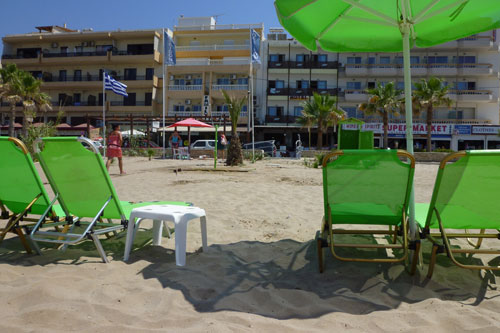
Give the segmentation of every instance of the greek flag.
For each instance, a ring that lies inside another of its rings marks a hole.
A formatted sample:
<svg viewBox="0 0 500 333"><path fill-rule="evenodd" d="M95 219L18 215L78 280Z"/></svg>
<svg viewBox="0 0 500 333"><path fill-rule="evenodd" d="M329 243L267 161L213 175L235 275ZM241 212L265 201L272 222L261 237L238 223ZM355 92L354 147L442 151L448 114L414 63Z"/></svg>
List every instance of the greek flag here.
<svg viewBox="0 0 500 333"><path fill-rule="evenodd" d="M164 31L164 65L175 65L176 63L176 55L175 44L172 38L168 35L166 31Z"/></svg>
<svg viewBox="0 0 500 333"><path fill-rule="evenodd" d="M261 63L260 54L260 35L253 29L251 29L251 59L252 63L256 63L260 64Z"/></svg>
<svg viewBox="0 0 500 333"><path fill-rule="evenodd" d="M116 80L111 77L106 73L104 73L104 84L105 90L110 90L114 92L116 94L123 96L128 97L128 95L126 91L127 86L124 84Z"/></svg>

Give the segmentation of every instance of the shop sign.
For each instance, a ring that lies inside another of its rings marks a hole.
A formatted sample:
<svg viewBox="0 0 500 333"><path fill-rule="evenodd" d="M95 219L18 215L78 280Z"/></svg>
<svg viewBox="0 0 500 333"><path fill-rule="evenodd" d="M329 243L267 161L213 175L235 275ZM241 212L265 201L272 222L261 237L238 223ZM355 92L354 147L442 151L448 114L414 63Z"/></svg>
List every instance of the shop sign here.
<svg viewBox="0 0 500 333"><path fill-rule="evenodd" d="M471 133L471 125L454 125L454 134L457 135L470 135Z"/></svg>
<svg viewBox="0 0 500 333"><path fill-rule="evenodd" d="M289 100L307 100L308 98L308 96L295 95L293 96L288 97L291 99Z"/></svg>
<svg viewBox="0 0 500 333"><path fill-rule="evenodd" d="M498 135L500 131L500 126L472 126L472 134L491 135Z"/></svg>
<svg viewBox="0 0 500 333"><path fill-rule="evenodd" d="M451 135L452 131L452 125L448 124L433 124L431 131L432 135ZM406 124L402 123L388 123L388 135L405 135L406 131ZM363 125L363 130L372 131L377 134L383 134L383 123L369 123ZM427 134L427 125L420 123L414 123L413 126L413 134L418 135L423 134Z"/></svg>
<svg viewBox="0 0 500 333"><path fill-rule="evenodd" d="M358 124L350 123L346 123L342 124L342 130L352 130L350 131L358 130Z"/></svg>

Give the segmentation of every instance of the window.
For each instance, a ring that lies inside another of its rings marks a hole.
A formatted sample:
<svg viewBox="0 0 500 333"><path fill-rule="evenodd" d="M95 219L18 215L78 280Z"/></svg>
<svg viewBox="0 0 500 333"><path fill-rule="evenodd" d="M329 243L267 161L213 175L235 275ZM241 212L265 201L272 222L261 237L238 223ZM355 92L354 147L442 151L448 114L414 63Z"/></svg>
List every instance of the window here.
<svg viewBox="0 0 500 333"><path fill-rule="evenodd" d="M309 88L309 81L305 80L297 80L296 83L297 89L305 89Z"/></svg>
<svg viewBox="0 0 500 333"><path fill-rule="evenodd" d="M230 82L229 78L218 78L217 81L217 85L229 85L230 83Z"/></svg>
<svg viewBox="0 0 500 333"><path fill-rule="evenodd" d="M248 107L246 104L242 106L242 112L246 112L248 108Z"/></svg>
<svg viewBox="0 0 500 333"><path fill-rule="evenodd" d="M106 55L107 51L111 51L113 48L113 46L111 45L96 45L96 53L102 55Z"/></svg>
<svg viewBox="0 0 500 333"><path fill-rule="evenodd" d="M123 105L126 106L135 106L136 104L136 93L128 93L128 97L123 96Z"/></svg>
<svg viewBox="0 0 500 333"><path fill-rule="evenodd" d="M410 63L413 64L419 64L420 60L420 57L418 56L410 56Z"/></svg>
<svg viewBox="0 0 500 333"><path fill-rule="evenodd" d="M224 40L224 45L233 45L235 44L234 40Z"/></svg>
<svg viewBox="0 0 500 333"><path fill-rule="evenodd" d="M82 81L82 71L80 70L74 70L74 81Z"/></svg>
<svg viewBox="0 0 500 333"><path fill-rule="evenodd" d="M459 110L461 111L450 110L448 113L448 119L463 119L463 111Z"/></svg>
<svg viewBox="0 0 500 333"><path fill-rule="evenodd" d="M402 81L396 83L396 88L400 90L404 90L404 82L400 82Z"/></svg>
<svg viewBox="0 0 500 333"><path fill-rule="evenodd" d="M351 118L356 118L357 108L355 107L343 107L343 110L346 111L348 117Z"/></svg>
<svg viewBox="0 0 500 333"><path fill-rule="evenodd" d="M275 88L282 89L285 87L284 82L284 80L276 80L275 83Z"/></svg>
<svg viewBox="0 0 500 333"><path fill-rule="evenodd" d="M146 94L145 92L145 106L151 106L152 104L152 94L151 92L147 92Z"/></svg>
<svg viewBox="0 0 500 333"><path fill-rule="evenodd" d="M41 79L42 79L43 74L42 71L30 71L30 72L34 78Z"/></svg>
<svg viewBox="0 0 500 333"><path fill-rule="evenodd" d="M190 41L190 46L200 46L200 41L194 40L192 41Z"/></svg>
<svg viewBox="0 0 500 333"><path fill-rule="evenodd" d="M87 102L88 106L96 106L96 96L92 95L89 95L87 99ZM102 106L102 102L101 100L101 104Z"/></svg>
<svg viewBox="0 0 500 333"><path fill-rule="evenodd" d="M376 83L372 81L371 82L367 82L367 88L370 89L374 89L376 87Z"/></svg>
<svg viewBox="0 0 500 333"><path fill-rule="evenodd" d="M60 70L59 73L59 81L66 81L67 79L67 71L65 70Z"/></svg>
<svg viewBox="0 0 500 333"><path fill-rule="evenodd" d="M205 146L205 141L200 141L196 142L193 146L194 147L200 148L204 148Z"/></svg>
<svg viewBox="0 0 500 333"><path fill-rule="evenodd" d="M319 54L318 57L318 62L323 63L324 63L328 61L327 58L328 58L326 54Z"/></svg>
<svg viewBox="0 0 500 333"><path fill-rule="evenodd" d="M226 105L219 105L217 106L216 107L216 111L221 112L228 112L228 106Z"/></svg>
<svg viewBox="0 0 500 333"><path fill-rule="evenodd" d="M309 59L309 55L301 54L297 54L296 57L296 62L299 63L303 63L308 61Z"/></svg>
<svg viewBox="0 0 500 333"><path fill-rule="evenodd" d="M124 80L136 80L137 69L135 68L125 68L124 73Z"/></svg>
<svg viewBox="0 0 500 333"><path fill-rule="evenodd" d="M375 64L376 62L376 58L374 57L368 57L367 64Z"/></svg>
<svg viewBox="0 0 500 333"><path fill-rule="evenodd" d="M295 106L294 109L294 114L292 115L297 116L302 116L303 107L301 106Z"/></svg>
<svg viewBox="0 0 500 333"><path fill-rule="evenodd" d="M474 82L457 82L455 85L456 89L459 90L475 90L476 88L476 83Z"/></svg>
<svg viewBox="0 0 500 333"><path fill-rule="evenodd" d="M75 49L75 53L80 54L83 52L83 47L81 46L75 46L74 51Z"/></svg>
<svg viewBox="0 0 500 333"><path fill-rule="evenodd" d="M146 80L152 80L153 78L154 72L154 68L146 68L145 77Z"/></svg>
<svg viewBox="0 0 500 333"><path fill-rule="evenodd" d="M283 107L274 106L270 106L269 108L268 106L268 116L270 116L279 117L283 115Z"/></svg>
<svg viewBox="0 0 500 333"><path fill-rule="evenodd" d="M317 84L317 88L320 89L327 89L327 81L318 81Z"/></svg>
<svg viewBox="0 0 500 333"><path fill-rule="evenodd" d="M174 111L179 112L183 112L184 110L184 105L174 105Z"/></svg>
<svg viewBox="0 0 500 333"><path fill-rule="evenodd" d="M278 62L279 60L279 56L276 54L271 54L269 60L272 62Z"/></svg>
<svg viewBox="0 0 500 333"><path fill-rule="evenodd" d="M150 43L152 44L128 44L127 47L127 54L136 55L140 55L153 54L154 52L154 44Z"/></svg>
<svg viewBox="0 0 500 333"><path fill-rule="evenodd" d="M458 57L454 57L454 62L461 64L467 64L476 63L476 57L474 56L460 56L457 58Z"/></svg>
<svg viewBox="0 0 500 333"><path fill-rule="evenodd" d="M201 104L197 104L199 105L193 105L193 111L198 112L200 112L202 109Z"/></svg>
<svg viewBox="0 0 500 333"><path fill-rule="evenodd" d="M347 57L347 64L361 64L361 57Z"/></svg>
<svg viewBox="0 0 500 333"><path fill-rule="evenodd" d="M431 56L427 57L427 63L430 64L444 64L448 63L448 57L446 56Z"/></svg>
<svg viewBox="0 0 500 333"><path fill-rule="evenodd" d="M203 78L196 78L193 80L193 84L196 85L201 85L203 84L202 79Z"/></svg>
<svg viewBox="0 0 500 333"><path fill-rule="evenodd" d="M67 105L68 100L68 96L64 93L62 93L58 95L58 104L63 106Z"/></svg>
<svg viewBox="0 0 500 333"><path fill-rule="evenodd" d="M175 79L174 81L174 85L185 85L185 80L183 79Z"/></svg>
<svg viewBox="0 0 500 333"><path fill-rule="evenodd" d="M390 57L388 56L381 56L380 59L380 64L390 64Z"/></svg>
<svg viewBox="0 0 500 333"><path fill-rule="evenodd" d="M101 106L103 105L103 94L101 93L99 93L98 98L98 105Z"/></svg>
<svg viewBox="0 0 500 333"><path fill-rule="evenodd" d="M347 82L347 89L351 89L360 90L361 88L361 82Z"/></svg>
<svg viewBox="0 0 500 333"><path fill-rule="evenodd" d="M81 94L79 93L74 93L73 96L73 102L75 106L80 106L81 104Z"/></svg>
<svg viewBox="0 0 500 333"><path fill-rule="evenodd" d="M247 85L248 83L248 78L238 78L238 85Z"/></svg>

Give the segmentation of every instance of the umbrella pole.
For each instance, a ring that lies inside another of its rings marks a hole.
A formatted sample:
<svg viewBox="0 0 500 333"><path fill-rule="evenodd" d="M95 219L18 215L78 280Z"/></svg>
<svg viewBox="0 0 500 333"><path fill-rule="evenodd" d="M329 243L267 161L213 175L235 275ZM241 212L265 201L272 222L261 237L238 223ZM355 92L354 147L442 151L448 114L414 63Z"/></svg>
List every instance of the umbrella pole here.
<svg viewBox="0 0 500 333"><path fill-rule="evenodd" d="M403 51L404 73L404 82L405 104L406 126L406 134L407 150L412 156L414 152L413 147L413 132L412 130L413 126L412 119L413 115L412 110L412 94L411 85L410 40L409 27L407 24L403 29ZM409 225L411 240L415 239L416 234L415 211L415 206L414 187L412 183L409 205Z"/></svg>

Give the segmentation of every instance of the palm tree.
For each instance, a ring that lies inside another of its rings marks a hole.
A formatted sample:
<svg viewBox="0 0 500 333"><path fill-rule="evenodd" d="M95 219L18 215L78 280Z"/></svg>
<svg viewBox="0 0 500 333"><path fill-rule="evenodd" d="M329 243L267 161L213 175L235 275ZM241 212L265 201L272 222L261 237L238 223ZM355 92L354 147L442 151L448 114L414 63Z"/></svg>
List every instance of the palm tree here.
<svg viewBox="0 0 500 333"><path fill-rule="evenodd" d="M4 68L0 69L0 78L3 83L2 88L2 98L6 100L10 105L10 115L9 136L14 136L14 125L16 113L15 107L18 103L22 102L23 106L24 120L24 130L25 134L30 123L36 114L36 110L46 111L51 109L50 102L50 98L47 94L40 92L42 81L33 77L31 73L21 70L19 70L15 64L9 64Z"/></svg>
<svg viewBox="0 0 500 333"><path fill-rule="evenodd" d="M22 101L21 84L19 77L19 70L15 64L9 64L0 69L0 78L3 83L2 86L2 91L1 95L2 99L8 102L10 106L9 127L9 136L14 137L14 127L16 112L16 104Z"/></svg>
<svg viewBox="0 0 500 333"><path fill-rule="evenodd" d="M228 105L228 109L230 116L232 126L231 131L231 140L228 149L227 157L226 161L226 165L233 166L242 164L243 160L240 140L236 132L238 121L241 111L247 100L246 96L239 98L231 96L224 90L222 90L223 95L226 103Z"/></svg>
<svg viewBox="0 0 500 333"><path fill-rule="evenodd" d="M415 89L413 92L413 97L416 114L420 114L422 111L426 111L427 137L427 142L426 146L427 153L431 151L432 124L434 107L438 107L442 105L450 106L452 103L451 99L446 96L448 92L448 87L443 84L443 80L433 77L428 80L422 79L420 83L415 83Z"/></svg>
<svg viewBox="0 0 500 333"><path fill-rule="evenodd" d="M314 93L312 100L306 101L302 104L304 108L301 116L297 118L297 122L304 125L309 128L316 125L318 129L317 148L319 151L323 145L322 141L323 133L327 131L328 127L335 126L337 122L345 117L345 112L342 110L336 107L336 97L333 97L327 94L323 95L322 94Z"/></svg>
<svg viewBox="0 0 500 333"><path fill-rule="evenodd" d="M401 108L399 96L401 95L403 91L396 88L393 82L390 82L384 85L378 83L376 88L370 89L367 90L370 95L368 102L359 104L358 109L368 114L375 114L381 116L383 121L384 137L384 148L388 148L388 128L389 114L398 115Z"/></svg>
<svg viewBox="0 0 500 333"><path fill-rule="evenodd" d="M308 135L309 149L311 149L311 129L314 124L313 118L308 114L306 115L302 114L304 115L297 117L296 122L302 126L302 128L306 127L308 131Z"/></svg>

